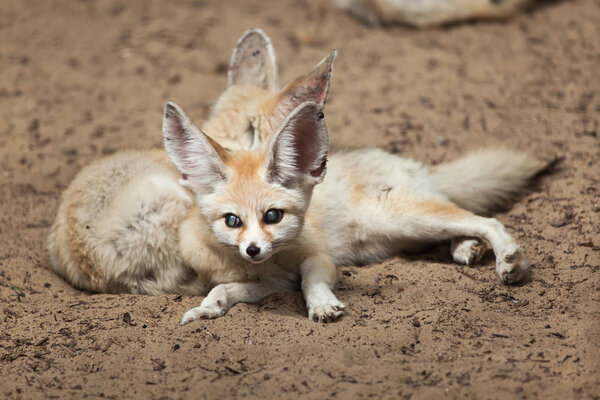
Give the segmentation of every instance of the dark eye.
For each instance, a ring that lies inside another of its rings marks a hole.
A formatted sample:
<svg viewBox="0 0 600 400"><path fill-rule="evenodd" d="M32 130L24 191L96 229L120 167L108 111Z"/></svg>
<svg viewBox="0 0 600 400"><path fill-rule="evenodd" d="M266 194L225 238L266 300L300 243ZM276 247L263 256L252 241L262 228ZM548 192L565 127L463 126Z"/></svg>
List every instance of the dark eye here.
<svg viewBox="0 0 600 400"><path fill-rule="evenodd" d="M242 226L242 222L240 218L233 214L229 213L225 215L225 223L228 227L233 228L238 228Z"/></svg>
<svg viewBox="0 0 600 400"><path fill-rule="evenodd" d="M263 222L267 224L274 224L278 223L282 220L283 216L283 210L277 209L270 209L264 214L263 218Z"/></svg>

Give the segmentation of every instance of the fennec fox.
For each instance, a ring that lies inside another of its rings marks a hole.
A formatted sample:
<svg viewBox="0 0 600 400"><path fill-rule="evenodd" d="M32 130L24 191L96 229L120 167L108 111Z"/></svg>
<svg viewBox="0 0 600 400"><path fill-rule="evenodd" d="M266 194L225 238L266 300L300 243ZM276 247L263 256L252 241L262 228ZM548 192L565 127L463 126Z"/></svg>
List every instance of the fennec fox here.
<svg viewBox="0 0 600 400"><path fill-rule="evenodd" d="M277 94L273 50L267 52L268 62L237 62L236 53L256 54L256 49L264 49L268 39L261 31L251 31L242 38L232 57L228 88L205 127L217 121L228 129L210 131L219 141L198 130L176 104L168 103L162 120L165 151L125 152L103 159L82 170L66 191L48 241L53 268L77 287L97 292L207 295L200 306L185 313L182 322L222 316L236 302L254 302L272 293L303 289L310 319L330 322L344 313L344 305L335 296L336 264L365 264L380 260L421 244L450 240L452 254L457 263L472 264L482 256L488 242L496 255L496 270L504 284L520 281L528 269L522 250L497 220L477 216L507 202L543 164L521 153L504 150L480 151L431 171L422 165L372 148L328 154L328 135L322 109L328 89L334 53L311 73ZM246 127L256 116L251 109L277 128L273 133ZM287 108L303 94L314 97L294 107L280 123L271 121L281 116L276 110ZM243 96L244 88L261 96ZM229 142L230 151L218 141Z"/></svg>
<svg viewBox="0 0 600 400"><path fill-rule="evenodd" d="M264 149L273 133L287 116L300 104L307 101L312 101L324 108L329 88L333 64L336 54L335 50L318 63L311 71L294 79L280 91L278 84L278 74L275 53L270 39L261 29L252 29L245 32L239 40L232 53L228 74L228 88L217 101L207 122L203 125L202 130L220 143L226 150L251 150Z"/></svg>
<svg viewBox="0 0 600 400"><path fill-rule="evenodd" d="M348 11L355 16L372 25L395 23L401 23L417 27L427 27L447 24L474 19L500 19L509 17L527 6L533 0L334 0L337 6Z"/></svg>

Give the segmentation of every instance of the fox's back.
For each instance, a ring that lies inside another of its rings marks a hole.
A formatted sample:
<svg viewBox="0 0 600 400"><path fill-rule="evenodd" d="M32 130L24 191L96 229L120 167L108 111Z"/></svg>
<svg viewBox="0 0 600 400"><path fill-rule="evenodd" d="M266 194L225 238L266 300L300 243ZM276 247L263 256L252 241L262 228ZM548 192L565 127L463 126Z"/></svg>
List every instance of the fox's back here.
<svg viewBox="0 0 600 400"><path fill-rule="evenodd" d="M380 216L389 214L384 211L392 207L403 212L410 213L417 204L431 200L448 201L447 197L436 188L428 168L419 162L398 157L376 148L364 148L335 152L330 155L325 179L323 183L315 188L309 213L309 220L325 232L330 250L337 264L363 264L380 260L391 255L389 241L381 226L377 221ZM414 242L395 243L395 250L414 246Z"/></svg>
<svg viewBox="0 0 600 400"><path fill-rule="evenodd" d="M100 217L117 193L123 190L126 185L140 174L151 170L157 172L163 170L167 171L170 169L167 158L163 151L128 151L120 152L108 157L95 161L80 171L63 194L62 208L77 208L79 217L83 220L91 220Z"/></svg>
<svg viewBox="0 0 600 400"><path fill-rule="evenodd" d="M83 169L73 181L65 192L48 243L53 268L77 287L92 291L115 292L165 292L151 286L162 263L167 270L170 264L181 264L180 255L171 249L177 249L178 229L193 203L191 195L177 183L178 175L162 151L132 152L119 153L96 162Z"/></svg>
<svg viewBox="0 0 600 400"><path fill-rule="evenodd" d="M377 148L362 148L335 152L329 156L328 171L324 183L321 188L328 190L332 189L339 193L341 188L335 188L336 185L342 183L345 187L345 192L355 196L353 200L358 201L362 200L357 196L360 192L389 190L393 188L401 188L407 197L420 195L424 192L430 195L439 194L430 176L429 168L414 160L401 158Z"/></svg>

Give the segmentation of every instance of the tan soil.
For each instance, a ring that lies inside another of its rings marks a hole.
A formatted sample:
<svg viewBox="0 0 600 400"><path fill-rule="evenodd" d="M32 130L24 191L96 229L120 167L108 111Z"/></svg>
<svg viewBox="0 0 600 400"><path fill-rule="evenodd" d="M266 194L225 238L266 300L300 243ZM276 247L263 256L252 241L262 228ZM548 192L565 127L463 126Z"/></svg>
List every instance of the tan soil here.
<svg viewBox="0 0 600 400"><path fill-rule="evenodd" d="M116 1L4 1L0 5L0 350L0 398L129 398L152 399L259 397L264 398L536 398L597 398L600 394L599 354L600 246L600 2L593 0L551 2L507 22L466 24L444 29L419 31L405 28L370 29L334 9L322 15L304 1ZM478 268L459 267L450 260L447 244L418 255L402 256L376 265L341 268L338 295L349 307L349 313L338 323L322 325L307 320L301 293L272 296L256 305L237 305L222 319L177 326L183 312L200 303L201 298L97 295L76 291L49 270L45 242L62 191L84 164L121 148L161 146L161 111L165 100L176 100L200 124L226 83L224 68L236 39L246 28L260 26L271 35L278 54L283 82L308 69L335 47L339 50L327 114L333 144L345 146L380 146L431 164L451 159L475 147L502 145L526 150L545 158L564 156L564 161L500 219L522 244L533 266L532 282L514 288L500 285L490 256Z"/></svg>

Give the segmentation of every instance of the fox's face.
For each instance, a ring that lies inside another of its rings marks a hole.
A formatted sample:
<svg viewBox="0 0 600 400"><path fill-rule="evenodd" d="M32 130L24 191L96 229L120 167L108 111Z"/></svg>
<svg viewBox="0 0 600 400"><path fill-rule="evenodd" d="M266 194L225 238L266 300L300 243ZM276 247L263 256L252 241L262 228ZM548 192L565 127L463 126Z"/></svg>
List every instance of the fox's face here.
<svg viewBox="0 0 600 400"><path fill-rule="evenodd" d="M337 53L333 51L308 73L298 77L281 90L278 89L278 80L275 53L270 40L262 31L254 29L246 32L240 39L232 54L228 75L228 87L215 104L209 119L202 127L202 131L218 141L224 148L235 151L244 150L264 150L269 143L269 139L289 114L301 103L309 101L315 102L322 108L325 103L329 88L334 59Z"/></svg>
<svg viewBox="0 0 600 400"><path fill-rule="evenodd" d="M292 187L287 188L275 181L268 181L264 165L264 153L243 153L232 156L225 163L229 181L213 194L205 197L202 201L202 212L210 223L213 232L221 243L237 248L242 257L252 262L263 262L276 251L298 236L303 226L308 200L305 192Z"/></svg>
<svg viewBox="0 0 600 400"><path fill-rule="evenodd" d="M322 181L325 175L328 144L328 136L323 114L319 105L312 101L300 105L286 118L267 144L265 150L230 152L195 127L179 107L173 103L168 103L165 109L163 128L165 148L172 162L181 174L181 183L194 192L203 215L218 241L225 246L233 248L246 260L257 263L265 261L274 253L294 240L301 232L314 185Z"/></svg>

